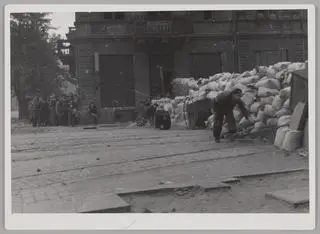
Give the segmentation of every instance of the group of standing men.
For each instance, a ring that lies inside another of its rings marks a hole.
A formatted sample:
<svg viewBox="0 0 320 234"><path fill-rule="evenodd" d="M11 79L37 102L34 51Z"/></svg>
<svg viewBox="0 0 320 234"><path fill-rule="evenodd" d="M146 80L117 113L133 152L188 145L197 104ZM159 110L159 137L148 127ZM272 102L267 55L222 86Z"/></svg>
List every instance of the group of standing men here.
<svg viewBox="0 0 320 234"><path fill-rule="evenodd" d="M29 104L29 113L30 113L29 117L31 122L34 127L39 126L73 126L77 124L79 120L78 104L78 100L77 96L73 94L67 95L57 96L53 94L45 101L40 95L36 95L33 99Z"/></svg>

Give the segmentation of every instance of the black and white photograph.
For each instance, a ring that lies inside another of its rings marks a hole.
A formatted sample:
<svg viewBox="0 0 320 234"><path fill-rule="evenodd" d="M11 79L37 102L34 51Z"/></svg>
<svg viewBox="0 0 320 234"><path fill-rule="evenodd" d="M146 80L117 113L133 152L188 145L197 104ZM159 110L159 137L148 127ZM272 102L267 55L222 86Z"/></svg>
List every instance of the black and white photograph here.
<svg viewBox="0 0 320 234"><path fill-rule="evenodd" d="M314 117L310 112L316 100L310 94L316 75L311 69L310 42L309 12L308 7L228 9L215 8L179 9L162 8L133 10L109 10L107 4L104 8L78 9L74 4L74 10L56 11L46 9L42 11L37 8L10 10L8 23L8 50L10 98L10 147L10 210L12 214L141 214L145 216L157 214L306 214L314 214L314 188L311 189L310 166L314 169L309 142L314 140L313 131Z"/></svg>

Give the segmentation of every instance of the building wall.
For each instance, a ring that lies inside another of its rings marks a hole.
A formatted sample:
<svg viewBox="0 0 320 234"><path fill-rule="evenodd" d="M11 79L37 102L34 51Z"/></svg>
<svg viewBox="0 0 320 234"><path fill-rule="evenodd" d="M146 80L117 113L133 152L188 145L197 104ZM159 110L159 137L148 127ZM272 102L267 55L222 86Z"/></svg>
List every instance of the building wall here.
<svg viewBox="0 0 320 234"><path fill-rule="evenodd" d="M238 42L239 56L239 71L242 72L246 70L250 70L254 68L257 62L255 53L258 51L279 51L282 49L288 49L288 60L293 62L297 61L301 61L301 62L306 60L306 56L304 53L304 49L303 38L299 38L285 37L287 38L280 37L261 36L250 39L244 37L240 38Z"/></svg>
<svg viewBox="0 0 320 234"><path fill-rule="evenodd" d="M150 90L149 69L149 58L147 54L145 53L135 53L134 56L134 68L135 88L135 94L136 106L138 106L139 102L143 100L148 99L150 95Z"/></svg>
<svg viewBox="0 0 320 234"><path fill-rule="evenodd" d="M194 38L184 44L181 49L175 52L175 67L176 77L189 77L193 76L192 71L192 53L214 53L221 52L222 72L233 72L233 61L234 63L233 54L233 46L232 48L233 42L229 39L222 40L219 38L212 37L210 38Z"/></svg>
<svg viewBox="0 0 320 234"><path fill-rule="evenodd" d="M99 75L94 72L94 52L101 54L110 54L134 55L134 64L135 96L136 104L150 95L150 82L149 59L150 48L153 53L173 52L175 77L193 77L192 62L192 53L221 53L222 72L240 72L253 69L257 62L256 52L267 51L278 51L282 49L288 49L288 61L305 61L307 57L307 32L306 22L302 22L298 19L283 21L268 21L261 19L256 21L256 11L237 12L225 11L219 11L214 14L212 19L204 20L204 12L189 12L189 19L193 29L193 33L186 36L184 44L173 49L163 44L155 49L151 44L147 45L149 52L135 44L134 37L134 23L129 21L136 14L126 13L124 20L105 20L102 13L76 13L76 30L73 34L75 39L72 44L75 48L75 54L76 74L79 79L79 88L83 90L85 94L84 105L95 98L99 105L100 95L99 84L100 80ZM295 34L298 32L304 32L305 36ZM170 34L163 34L164 37L170 38ZM234 21L236 15L238 20Z"/></svg>

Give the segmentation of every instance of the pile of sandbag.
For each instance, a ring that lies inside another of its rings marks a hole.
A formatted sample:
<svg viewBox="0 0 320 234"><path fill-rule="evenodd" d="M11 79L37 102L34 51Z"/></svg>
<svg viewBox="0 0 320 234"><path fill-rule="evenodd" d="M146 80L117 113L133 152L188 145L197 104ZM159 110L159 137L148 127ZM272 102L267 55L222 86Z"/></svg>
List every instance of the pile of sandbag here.
<svg viewBox="0 0 320 234"><path fill-rule="evenodd" d="M290 106L291 86L292 72L296 70L305 69L305 63L299 63L281 62L269 67L260 66L251 71L247 71L241 74L224 75L220 74L214 75L220 79L214 79L214 80L222 90L210 90L209 93L214 92L218 93L222 91L231 90L239 87L244 93L242 99L252 116L249 120L245 119L238 108L234 108L234 116L239 129L245 132L256 132L264 128L277 127L282 127L288 125L291 113ZM213 115L208 118L207 123L208 127L213 127L214 117ZM195 99L199 99L203 96L199 92L205 88L200 87ZM227 124L225 124L222 132L227 131Z"/></svg>
<svg viewBox="0 0 320 234"><path fill-rule="evenodd" d="M290 100L292 72L306 67L306 63L280 62L269 67L263 66L257 67L250 71L246 71L241 74L237 73L219 73L209 77L196 80L193 78L177 78L172 82L174 95L178 96L174 99L164 98L152 101L157 103L169 111L172 119L172 124L181 124L185 125L185 104L188 102L193 102L208 98L213 99L223 91L230 90L237 88L241 89L244 93L242 99L253 118L247 121L238 108L234 108L234 114L239 130L250 132L255 132L267 127L275 127L284 125L291 114L290 105ZM206 123L209 127L213 126L214 117L210 116ZM224 126L223 131L227 131L227 126Z"/></svg>
<svg viewBox="0 0 320 234"><path fill-rule="evenodd" d="M186 96L178 96L173 99L167 98L156 99L152 100L152 104L156 104L162 109L169 112L171 119L171 125L184 126L186 125L186 121L185 116L186 115L185 111L185 107L188 97Z"/></svg>
<svg viewBox="0 0 320 234"><path fill-rule="evenodd" d="M300 147L302 145L303 139L303 134L304 134L303 130L306 126L307 109L305 104L301 102L299 102L296 106L293 114L291 119L291 116L284 116L280 118L279 117L278 125L279 127L277 131L274 143L274 145L278 147L287 151L293 151Z"/></svg>
<svg viewBox="0 0 320 234"><path fill-rule="evenodd" d="M172 86L173 94L176 96L185 96L189 95L189 90L198 90L199 88L198 84L201 84L201 80L200 82L195 80L194 78L177 78L172 81Z"/></svg>

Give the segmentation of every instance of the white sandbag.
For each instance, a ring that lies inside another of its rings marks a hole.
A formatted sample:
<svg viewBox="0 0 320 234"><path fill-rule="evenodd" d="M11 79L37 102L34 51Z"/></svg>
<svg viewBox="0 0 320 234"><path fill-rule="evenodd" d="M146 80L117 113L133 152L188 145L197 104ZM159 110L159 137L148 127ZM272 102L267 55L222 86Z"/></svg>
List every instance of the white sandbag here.
<svg viewBox="0 0 320 234"><path fill-rule="evenodd" d="M201 79L201 84L204 85L208 85L209 81L209 79L207 78L201 78L200 81Z"/></svg>
<svg viewBox="0 0 320 234"><path fill-rule="evenodd" d="M264 112L266 116L270 117L274 117L276 113L277 112L273 109L272 105L268 104L264 106Z"/></svg>
<svg viewBox="0 0 320 234"><path fill-rule="evenodd" d="M289 109L290 107L290 98L289 98L284 102L283 106L284 108Z"/></svg>
<svg viewBox="0 0 320 234"><path fill-rule="evenodd" d="M257 74L257 73L256 69L252 69L250 72L251 77L252 76L256 76ZM259 77L259 76L258 75L258 77Z"/></svg>
<svg viewBox="0 0 320 234"><path fill-rule="evenodd" d="M259 87L258 91L258 95L259 97L263 97L274 96L279 94L279 91L275 89L271 89L263 87Z"/></svg>
<svg viewBox="0 0 320 234"><path fill-rule="evenodd" d="M272 96L268 97L265 97L260 99L260 102L265 105L270 104L272 104L274 99L274 97Z"/></svg>
<svg viewBox="0 0 320 234"><path fill-rule="evenodd" d="M274 145L280 148L281 148L284 140L285 136L290 129L288 128L290 127L281 127L280 129L279 127L276 133L275 142L274 140Z"/></svg>
<svg viewBox="0 0 320 234"><path fill-rule="evenodd" d="M169 112L171 114L173 112L173 108L171 103L166 103L164 106L164 110Z"/></svg>
<svg viewBox="0 0 320 234"><path fill-rule="evenodd" d="M247 108L249 108L249 106L250 106L254 103L255 99L256 98L254 93L248 92L246 92L241 98L242 102L243 101Z"/></svg>
<svg viewBox="0 0 320 234"><path fill-rule="evenodd" d="M285 76L284 84L291 85L292 77L292 73L288 73L286 77Z"/></svg>
<svg viewBox="0 0 320 234"><path fill-rule="evenodd" d="M291 93L291 87L287 87L285 88L280 90L280 97L285 100L290 97Z"/></svg>
<svg viewBox="0 0 320 234"><path fill-rule="evenodd" d="M279 80L284 80L285 79L285 75L286 71L284 70L277 72L275 76L276 79Z"/></svg>
<svg viewBox="0 0 320 234"><path fill-rule="evenodd" d="M260 81L264 81L270 79L266 76L264 76L260 78Z"/></svg>
<svg viewBox="0 0 320 234"><path fill-rule="evenodd" d="M232 78L233 74L228 72L224 72L226 73L223 73L223 79L228 80L230 80Z"/></svg>
<svg viewBox="0 0 320 234"><path fill-rule="evenodd" d="M282 108L277 112L276 113L276 117L280 118L281 117L286 115L290 115L291 113L291 111L287 108Z"/></svg>
<svg viewBox="0 0 320 234"><path fill-rule="evenodd" d="M298 70L305 69L306 65L305 63L297 62L293 63L292 62L289 66L288 64L288 68L287 68L289 72L292 72Z"/></svg>
<svg viewBox="0 0 320 234"><path fill-rule="evenodd" d="M274 109L274 110L278 111L280 110L282 106L284 101L280 96L281 95L276 95L273 100L272 105L272 106Z"/></svg>
<svg viewBox="0 0 320 234"><path fill-rule="evenodd" d="M265 114L263 110L259 110L257 115L256 120L258 122L265 122L268 116Z"/></svg>
<svg viewBox="0 0 320 234"><path fill-rule="evenodd" d="M184 96L177 96L173 99L178 102L178 103L185 100L186 97Z"/></svg>
<svg viewBox="0 0 320 234"><path fill-rule="evenodd" d="M191 96L195 96L197 91L195 91L191 89L189 91L189 95Z"/></svg>
<svg viewBox="0 0 320 234"><path fill-rule="evenodd" d="M199 91L205 91L209 89L208 85L202 85L201 87L200 85Z"/></svg>
<svg viewBox="0 0 320 234"><path fill-rule="evenodd" d="M214 82L209 82L207 85L208 89L212 90L213 91L217 91L218 89L218 83L213 81Z"/></svg>
<svg viewBox="0 0 320 234"><path fill-rule="evenodd" d="M241 78L245 78L251 76L251 73L248 71L243 72L240 76Z"/></svg>
<svg viewBox="0 0 320 234"><path fill-rule="evenodd" d="M273 66L276 71L280 71L286 69L287 69L288 65L292 64L290 63L292 62L279 62L274 65Z"/></svg>
<svg viewBox="0 0 320 234"><path fill-rule="evenodd" d="M238 82L244 85L246 85L250 84L255 83L259 80L259 76L255 76L257 75L253 76L246 77L239 79L239 80Z"/></svg>
<svg viewBox="0 0 320 234"><path fill-rule="evenodd" d="M266 76L269 78L275 78L276 72L273 68L269 67L266 71Z"/></svg>
<svg viewBox="0 0 320 234"><path fill-rule="evenodd" d="M236 122L239 122L242 118L243 116L240 110L236 109L233 110L234 117Z"/></svg>
<svg viewBox="0 0 320 234"><path fill-rule="evenodd" d="M231 81L228 81L225 86L225 90L224 88L225 91L229 90L233 90L232 89L235 83L232 79Z"/></svg>
<svg viewBox="0 0 320 234"><path fill-rule="evenodd" d="M262 77L267 75L267 71L268 67L264 66L259 66L258 69L258 73L260 77Z"/></svg>
<svg viewBox="0 0 320 234"><path fill-rule="evenodd" d="M223 126L222 128L221 135L223 135L229 132L229 130L227 126Z"/></svg>
<svg viewBox="0 0 320 234"><path fill-rule="evenodd" d="M220 79L223 75L222 73L218 73L212 76L209 76L209 82L216 81Z"/></svg>
<svg viewBox="0 0 320 234"><path fill-rule="evenodd" d="M247 86L244 85L240 83L236 84L235 84L232 89L241 89L244 94L247 90Z"/></svg>
<svg viewBox="0 0 320 234"><path fill-rule="evenodd" d="M226 85L227 83L228 82L224 81L219 80L218 85L218 89L221 90L225 90Z"/></svg>
<svg viewBox="0 0 320 234"><path fill-rule="evenodd" d="M215 91L211 91L207 94L207 98L212 100L220 93L216 91Z"/></svg>
<svg viewBox="0 0 320 234"><path fill-rule="evenodd" d="M277 126L280 127L289 126L290 124L291 119L291 115L284 115L286 116L282 116L278 119Z"/></svg>
<svg viewBox="0 0 320 234"><path fill-rule="evenodd" d="M267 126L269 127L273 127L277 126L278 120L277 118L271 118L267 120Z"/></svg>
<svg viewBox="0 0 320 234"><path fill-rule="evenodd" d="M256 83L256 87L259 88L259 87L263 87L271 89L275 89L280 90L281 86L279 81L276 79L272 78L268 78L266 79L262 79Z"/></svg>
<svg viewBox="0 0 320 234"><path fill-rule="evenodd" d="M287 132L284 138L281 149L288 151L293 151L300 147L302 143L303 133L303 131L301 131L291 130Z"/></svg>
<svg viewBox="0 0 320 234"><path fill-rule="evenodd" d="M209 117L207 121L207 127L211 129L213 128L214 124L214 115L213 115L209 116Z"/></svg>
<svg viewBox="0 0 320 234"><path fill-rule="evenodd" d="M184 103L179 103L177 106L177 108L175 110L176 113L183 113L184 105Z"/></svg>
<svg viewBox="0 0 320 234"><path fill-rule="evenodd" d="M254 102L250 107L250 112L253 113L257 113L259 109L259 107L263 104L260 102Z"/></svg>
<svg viewBox="0 0 320 234"><path fill-rule="evenodd" d="M250 120L245 118L244 116L240 121L239 124L240 128L245 129L243 128L248 128L249 126L254 125L254 122L250 121Z"/></svg>
<svg viewBox="0 0 320 234"><path fill-rule="evenodd" d="M254 127L251 131L251 133L255 133L262 129L266 127L266 125L262 122L256 122L254 125Z"/></svg>

